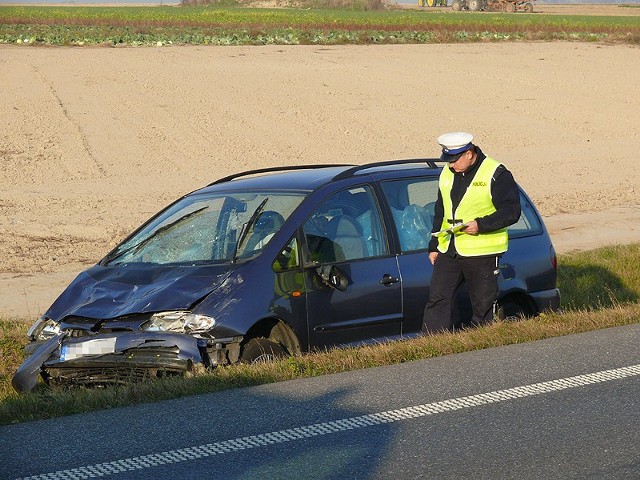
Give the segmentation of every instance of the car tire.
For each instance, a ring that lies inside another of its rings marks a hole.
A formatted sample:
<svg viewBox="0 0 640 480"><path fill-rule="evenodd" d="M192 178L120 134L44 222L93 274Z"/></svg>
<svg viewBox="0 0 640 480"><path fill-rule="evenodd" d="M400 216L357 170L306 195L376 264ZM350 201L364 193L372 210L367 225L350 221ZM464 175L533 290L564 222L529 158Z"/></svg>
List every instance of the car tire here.
<svg viewBox="0 0 640 480"><path fill-rule="evenodd" d="M500 320L507 321L515 321L519 320L533 316L533 314L528 306L525 306L515 301L511 300L507 300L503 303L499 303L497 311L497 316Z"/></svg>
<svg viewBox="0 0 640 480"><path fill-rule="evenodd" d="M462 4L461 0L453 0L452 4L451 5L452 10L457 11L463 10L462 9Z"/></svg>
<svg viewBox="0 0 640 480"><path fill-rule="evenodd" d="M286 349L280 345L264 337L250 339L242 349L239 362L251 364L271 362L279 358L283 358L289 355Z"/></svg>

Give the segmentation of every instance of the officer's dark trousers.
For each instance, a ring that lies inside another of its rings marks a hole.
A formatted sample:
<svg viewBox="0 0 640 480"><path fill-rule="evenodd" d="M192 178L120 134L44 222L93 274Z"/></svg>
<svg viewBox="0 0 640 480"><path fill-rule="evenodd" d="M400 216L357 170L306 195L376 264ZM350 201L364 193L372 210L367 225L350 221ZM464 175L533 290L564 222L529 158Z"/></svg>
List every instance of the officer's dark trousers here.
<svg viewBox="0 0 640 480"><path fill-rule="evenodd" d="M451 329L453 325L454 300L457 292L461 285L466 282L472 306L473 314L471 321L472 325L479 325L493 320L494 306L498 293L498 256L486 257L452 257L446 254L440 253L435 262L430 288L430 298L425 309L422 329L424 333Z"/></svg>

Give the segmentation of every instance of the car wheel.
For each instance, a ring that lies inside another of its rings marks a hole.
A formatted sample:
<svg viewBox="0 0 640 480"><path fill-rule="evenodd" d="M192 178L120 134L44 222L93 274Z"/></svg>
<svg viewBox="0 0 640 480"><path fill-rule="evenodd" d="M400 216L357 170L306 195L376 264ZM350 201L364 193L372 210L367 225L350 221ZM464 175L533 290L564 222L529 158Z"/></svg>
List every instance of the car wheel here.
<svg viewBox="0 0 640 480"><path fill-rule="evenodd" d="M500 320L510 321L514 321L519 320L523 318L531 317L533 314L528 306L524 305L512 300L507 300L503 303L499 303L497 311L497 315Z"/></svg>
<svg viewBox="0 0 640 480"><path fill-rule="evenodd" d="M245 344L240 355L240 362L252 364L270 362L276 359L288 356L288 351L280 345L264 337L260 337L258 338L254 338Z"/></svg>
<svg viewBox="0 0 640 480"><path fill-rule="evenodd" d="M461 0L453 0L451 6L454 11L460 11L462 8L462 4Z"/></svg>
<svg viewBox="0 0 640 480"><path fill-rule="evenodd" d="M525 3L524 7L524 11L527 13L533 13L534 8L532 3Z"/></svg>

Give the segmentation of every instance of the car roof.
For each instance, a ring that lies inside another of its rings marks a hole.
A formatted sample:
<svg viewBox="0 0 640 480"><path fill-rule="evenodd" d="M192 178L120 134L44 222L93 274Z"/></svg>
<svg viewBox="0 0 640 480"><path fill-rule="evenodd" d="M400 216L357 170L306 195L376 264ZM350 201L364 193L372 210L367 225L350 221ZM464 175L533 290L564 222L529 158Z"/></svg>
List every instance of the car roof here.
<svg viewBox="0 0 640 480"><path fill-rule="evenodd" d="M357 165L303 165L278 167L259 169L241 172L220 179L192 193L203 193L227 191L266 190L285 190L312 191L325 184L335 181L363 175L380 173L382 177L392 177L394 172L406 173L414 169L417 174L423 174L430 170L432 175L436 175L440 168L435 163L437 159L408 159L406 160L395 160Z"/></svg>

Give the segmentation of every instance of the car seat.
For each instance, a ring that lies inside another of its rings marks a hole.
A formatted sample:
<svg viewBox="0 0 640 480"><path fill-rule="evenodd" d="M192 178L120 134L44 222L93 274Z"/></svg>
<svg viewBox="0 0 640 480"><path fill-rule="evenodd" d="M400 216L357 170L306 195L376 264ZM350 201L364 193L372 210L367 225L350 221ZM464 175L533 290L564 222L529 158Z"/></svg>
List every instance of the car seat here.
<svg viewBox="0 0 640 480"><path fill-rule="evenodd" d="M340 261L357 259L366 257L366 250L359 224L353 217L346 215L341 215L330 220L330 226L335 227L332 232L334 232L333 241L336 246L335 251L335 260Z"/></svg>
<svg viewBox="0 0 640 480"><path fill-rule="evenodd" d="M284 223L284 218L278 212L269 210L261 213L256 221L251 235L244 250L246 253L261 249L281 227Z"/></svg>

